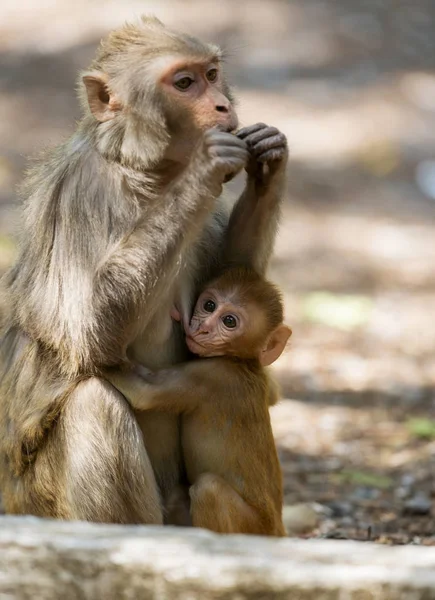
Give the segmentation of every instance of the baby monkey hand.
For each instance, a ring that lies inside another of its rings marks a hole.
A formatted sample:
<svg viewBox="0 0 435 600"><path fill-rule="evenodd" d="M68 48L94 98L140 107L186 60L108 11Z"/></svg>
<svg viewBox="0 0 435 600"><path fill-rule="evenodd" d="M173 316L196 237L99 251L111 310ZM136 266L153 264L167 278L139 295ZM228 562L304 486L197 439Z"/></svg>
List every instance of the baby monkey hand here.
<svg viewBox="0 0 435 600"><path fill-rule="evenodd" d="M152 383L157 373L140 364L136 364L133 370L133 373L137 376L146 381Z"/></svg>

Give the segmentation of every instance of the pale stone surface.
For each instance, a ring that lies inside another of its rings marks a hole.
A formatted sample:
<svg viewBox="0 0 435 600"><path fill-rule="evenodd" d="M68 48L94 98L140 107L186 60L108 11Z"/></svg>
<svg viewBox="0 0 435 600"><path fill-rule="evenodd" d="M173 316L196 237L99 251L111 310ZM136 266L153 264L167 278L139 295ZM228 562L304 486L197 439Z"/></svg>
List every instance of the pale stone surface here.
<svg viewBox="0 0 435 600"><path fill-rule="evenodd" d="M269 600L294 599L303 600L392 599L435 600L435 549L409 546L393 547L348 541L284 539L280 540L243 536L218 536L204 531L169 528L102 525L48 521L27 517L0 517L0 599L65 600L81 598L93 600L146 599L156 600L259 599Z"/></svg>
<svg viewBox="0 0 435 600"><path fill-rule="evenodd" d="M295 535L307 533L313 531L318 526L319 520L319 514L311 503L300 503L290 506L284 506L283 511L283 520L287 531L291 534Z"/></svg>

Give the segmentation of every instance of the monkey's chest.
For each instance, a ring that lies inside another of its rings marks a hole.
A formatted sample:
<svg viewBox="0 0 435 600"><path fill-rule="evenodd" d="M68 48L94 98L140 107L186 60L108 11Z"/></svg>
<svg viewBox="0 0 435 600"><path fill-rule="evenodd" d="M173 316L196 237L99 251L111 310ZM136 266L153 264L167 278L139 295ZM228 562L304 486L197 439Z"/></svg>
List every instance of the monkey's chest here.
<svg viewBox="0 0 435 600"><path fill-rule="evenodd" d="M151 327L135 339L128 351L128 355L130 359L147 367L153 369L165 368L183 360L187 353L184 336L178 323L174 323L166 312L160 316L163 322L158 322L155 327Z"/></svg>
<svg viewBox="0 0 435 600"><path fill-rule="evenodd" d="M183 250L178 259L176 269L173 273L162 275L165 280L161 288L161 294L158 300L158 306L145 307L144 311L143 320L146 325L137 328L139 332L128 349L128 353L131 358L149 368L160 368L184 361L187 355L186 347L180 324L173 322L170 316L171 309L175 305L185 315L190 318L198 284L209 277L210 265L214 262L216 249L220 247L220 243L222 232L222 214L229 210L228 200L220 199L218 203L216 212L211 214L206 221L201 235L189 246ZM149 321L150 310L153 316Z"/></svg>
<svg viewBox="0 0 435 600"><path fill-rule="evenodd" d="M187 349L181 324L172 320L170 314L174 304L181 310L190 312L192 301L192 293L197 275L197 267L193 254L189 253L183 261L177 274L172 281L170 286L164 289L159 299L159 306L152 308L154 314L152 318L140 331L128 349L128 355L135 361L149 368L162 368L185 360L187 356ZM149 314L144 311L144 320L148 321Z"/></svg>

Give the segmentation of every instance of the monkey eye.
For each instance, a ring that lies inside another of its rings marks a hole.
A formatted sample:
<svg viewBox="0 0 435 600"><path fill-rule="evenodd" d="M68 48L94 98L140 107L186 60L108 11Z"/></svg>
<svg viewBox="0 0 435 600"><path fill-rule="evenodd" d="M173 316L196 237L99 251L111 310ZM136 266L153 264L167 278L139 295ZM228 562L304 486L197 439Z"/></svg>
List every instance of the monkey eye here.
<svg viewBox="0 0 435 600"><path fill-rule="evenodd" d="M209 313L210 313L214 312L216 308L216 304L215 302L211 300L207 300L203 305L204 310Z"/></svg>
<svg viewBox="0 0 435 600"><path fill-rule="evenodd" d="M217 79L218 74L218 70L216 68L212 68L208 70L206 74L207 80L210 82L215 82Z"/></svg>
<svg viewBox="0 0 435 600"><path fill-rule="evenodd" d="M189 76L184 76L178 80L174 82L174 86L180 90L183 91L187 90L194 82L193 78Z"/></svg>
<svg viewBox="0 0 435 600"><path fill-rule="evenodd" d="M237 325L237 319L232 315L226 315L222 320L223 323L226 328L231 329L235 328Z"/></svg>

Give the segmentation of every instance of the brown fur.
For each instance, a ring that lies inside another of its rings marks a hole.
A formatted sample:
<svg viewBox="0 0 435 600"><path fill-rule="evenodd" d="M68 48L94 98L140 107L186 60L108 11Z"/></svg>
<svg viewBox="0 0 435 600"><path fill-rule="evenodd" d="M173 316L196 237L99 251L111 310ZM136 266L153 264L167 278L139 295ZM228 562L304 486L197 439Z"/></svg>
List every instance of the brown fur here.
<svg viewBox="0 0 435 600"><path fill-rule="evenodd" d="M283 536L285 531L282 521L282 478L272 432L268 410L277 400L278 388L259 361L262 348L277 327L286 328L286 340L292 331L282 324L283 308L280 293L275 286L247 268L229 270L208 286L220 292L230 291L234 296L232 311L243 303L248 303L248 329L239 335L244 358L236 357L230 336L221 351L230 351L232 355L201 359L154 373L146 373L140 368L136 374L123 375L107 373L108 378L137 410L158 410L182 415L182 446L188 480L192 486L190 490L191 506L190 511L192 524L221 533L244 533ZM249 331L258 327L257 312L252 310L254 303L262 313L270 308L272 312L268 327L261 329L260 345L252 347ZM214 349L212 337L203 342L204 357ZM276 354L278 357L284 347L284 342ZM182 500L177 508L184 506ZM281 322L275 322L280 315Z"/></svg>
<svg viewBox="0 0 435 600"><path fill-rule="evenodd" d="M128 369L133 361L159 368L182 360L186 353L178 326L171 324L169 312L177 296L188 309L196 286L228 261L242 260L263 271L269 258L278 217L286 153L283 145L278 171L266 185L251 173L246 190L230 217L228 206L219 199L223 182L246 164L248 142L227 133L204 130L223 120L209 102L209 120L202 130L196 125L195 108L176 102L157 85L155 67L160 59L206 61L219 59L218 49L167 29L156 19L146 19L121 28L104 40L90 69L83 74L79 89L84 115L73 136L59 146L45 153L29 172L22 192L25 199L19 258L3 281L7 301L6 323L0 335L0 483L6 511L62 518L117 522L162 523L163 515L157 481L163 494L178 480L180 468L178 418L160 414L134 414L122 396L98 376L105 367ZM170 158L180 146L184 162ZM229 94L224 79L218 92ZM266 213L269 226L261 232Z"/></svg>
<svg viewBox="0 0 435 600"><path fill-rule="evenodd" d="M158 410L173 414L182 414L182 444L188 479L193 485L190 491L192 524L223 533L245 533L283 536L285 532L282 522L282 478L273 438L268 408L276 402L277 389L258 360L240 360L223 356L215 358L200 359L143 377L137 375L105 374L136 410Z"/></svg>

